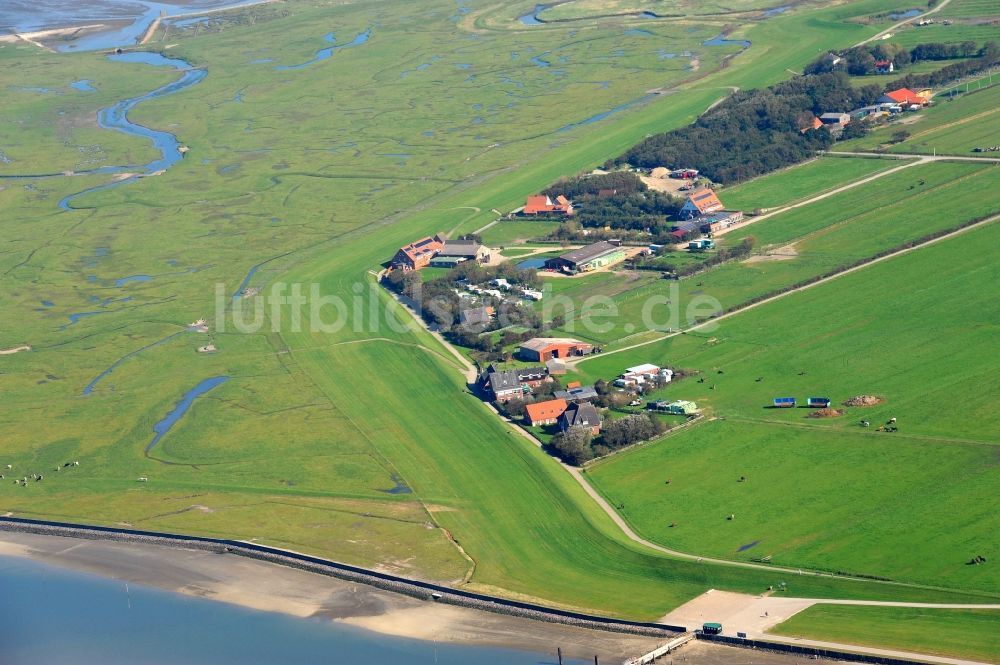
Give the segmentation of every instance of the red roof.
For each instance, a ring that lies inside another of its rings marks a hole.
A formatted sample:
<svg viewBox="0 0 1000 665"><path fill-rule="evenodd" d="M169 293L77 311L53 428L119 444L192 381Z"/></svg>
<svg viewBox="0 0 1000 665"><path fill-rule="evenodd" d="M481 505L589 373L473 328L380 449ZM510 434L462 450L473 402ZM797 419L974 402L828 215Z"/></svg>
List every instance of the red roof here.
<svg viewBox="0 0 1000 665"><path fill-rule="evenodd" d="M526 405L526 409L529 420L532 424L548 420L555 420L565 412L568 407L566 400L562 399L555 399L542 402L534 403Z"/></svg>
<svg viewBox="0 0 1000 665"><path fill-rule="evenodd" d="M907 88L900 88L902 89L895 90L885 93L885 96L901 104L922 104L926 102L926 100Z"/></svg>
<svg viewBox="0 0 1000 665"><path fill-rule="evenodd" d="M800 130L801 134L811 129L813 130L818 129L823 126L822 121L814 115L811 122L811 126L802 127Z"/></svg>
<svg viewBox="0 0 1000 665"><path fill-rule="evenodd" d="M573 213L573 208L571 203L566 197L561 195L556 198L555 203L548 196L542 195L537 195L533 196L529 196L523 211L526 214L553 213L560 213L569 215Z"/></svg>
<svg viewBox="0 0 1000 665"><path fill-rule="evenodd" d="M443 247L443 243L436 237L426 237L401 248L397 254L401 253L407 257L416 267L422 267L421 264L426 265L432 257L436 255Z"/></svg>
<svg viewBox="0 0 1000 665"><path fill-rule="evenodd" d="M723 209L723 205L714 191L707 188L700 188L688 195L688 206L686 203L685 208L694 207L700 214L704 214L717 211Z"/></svg>

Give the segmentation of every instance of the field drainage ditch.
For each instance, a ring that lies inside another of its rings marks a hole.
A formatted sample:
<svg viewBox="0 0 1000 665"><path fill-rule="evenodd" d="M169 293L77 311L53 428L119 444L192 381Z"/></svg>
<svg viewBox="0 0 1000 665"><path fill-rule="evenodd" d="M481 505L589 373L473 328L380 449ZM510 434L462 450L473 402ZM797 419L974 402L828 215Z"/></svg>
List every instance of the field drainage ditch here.
<svg viewBox="0 0 1000 665"><path fill-rule="evenodd" d="M216 376L202 381L193 388L184 394L182 398L167 415L153 426L155 435L144 451L148 457L150 452L191 407L197 398L207 393L230 378L226 376Z"/></svg>
<svg viewBox="0 0 1000 665"><path fill-rule="evenodd" d="M313 58L305 62L294 65L277 65L273 68L280 71L295 70L304 68L331 57L336 51L365 44L370 39L372 32L372 28L369 28L363 32L358 34L351 42L340 45L336 45L318 50ZM330 32L324 36L324 40L335 45L336 39L334 33Z"/></svg>

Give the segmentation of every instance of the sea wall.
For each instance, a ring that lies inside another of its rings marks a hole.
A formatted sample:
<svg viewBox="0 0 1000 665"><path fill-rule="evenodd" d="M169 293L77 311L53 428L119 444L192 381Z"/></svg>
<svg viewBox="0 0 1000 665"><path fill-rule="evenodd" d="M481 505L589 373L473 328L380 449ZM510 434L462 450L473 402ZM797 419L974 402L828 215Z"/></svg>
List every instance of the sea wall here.
<svg viewBox="0 0 1000 665"><path fill-rule="evenodd" d="M814 647L763 640L742 638L723 635L706 634L698 630L696 634L697 639L726 645L773 652L804 655L817 658L882 665L927 665L926 661L919 661L887 657Z"/></svg>
<svg viewBox="0 0 1000 665"><path fill-rule="evenodd" d="M239 541L164 533L6 517L1 517L0 530L85 539L149 544L159 546L236 555L328 576L426 600L505 615L612 632L668 638L687 631L685 627L646 622L637 622L570 611L470 592L384 573L294 552Z"/></svg>

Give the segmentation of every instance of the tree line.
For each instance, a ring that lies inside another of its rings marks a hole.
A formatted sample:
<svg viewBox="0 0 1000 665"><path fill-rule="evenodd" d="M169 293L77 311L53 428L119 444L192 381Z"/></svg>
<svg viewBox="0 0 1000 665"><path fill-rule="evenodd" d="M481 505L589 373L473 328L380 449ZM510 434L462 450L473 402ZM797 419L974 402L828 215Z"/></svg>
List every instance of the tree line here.
<svg viewBox="0 0 1000 665"><path fill-rule="evenodd" d="M891 62L897 70L917 62L988 57L990 51L996 49L994 42L988 42L980 49L975 42L967 40L959 43L924 43L909 49L893 42L853 47L839 54L839 62L827 54L816 59L805 68L804 74L811 75L842 71L852 76L862 76L875 74L877 70L876 62Z"/></svg>
<svg viewBox="0 0 1000 665"><path fill-rule="evenodd" d="M919 88L934 87L984 71L1000 63L1000 49L992 40L973 52L974 44L922 44L909 51L892 43L847 50L844 62L834 66L826 55L810 65L805 74L766 88L737 92L689 126L648 137L617 158L606 162L606 168L624 165L644 167L695 168L715 182L729 184L746 180L805 160L820 150L828 149L835 139L825 126L811 130L814 117L826 112L844 112L876 103L886 89L902 87ZM906 63L924 59L948 59L954 54L962 59L935 72L907 75L887 87L877 84L854 87L850 81L850 72L873 73L876 56ZM842 135L845 140L865 131L863 123L850 123Z"/></svg>
<svg viewBox="0 0 1000 665"><path fill-rule="evenodd" d="M595 436L589 427L573 427L554 436L549 444L552 450L567 463L579 466L595 458L604 456L616 450L648 440L660 435L669 429L668 425L650 412L638 414L631 414L615 420L606 420L600 434Z"/></svg>
<svg viewBox="0 0 1000 665"><path fill-rule="evenodd" d="M812 129L813 117L829 109L850 108L872 102L882 93L876 86L854 89L846 73L832 72L810 76L803 76L765 88L738 92L703 115L692 125L647 138L616 159L610 165L628 164L648 168L660 166L697 169L705 176L716 182L727 184L742 181L805 160L819 150L827 149L835 140L826 127Z"/></svg>

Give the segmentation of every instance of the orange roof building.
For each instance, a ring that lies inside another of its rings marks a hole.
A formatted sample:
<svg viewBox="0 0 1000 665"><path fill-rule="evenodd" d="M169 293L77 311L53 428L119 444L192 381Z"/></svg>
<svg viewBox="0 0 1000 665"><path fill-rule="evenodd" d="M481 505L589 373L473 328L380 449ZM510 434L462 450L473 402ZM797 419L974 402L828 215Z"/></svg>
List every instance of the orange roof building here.
<svg viewBox="0 0 1000 665"><path fill-rule="evenodd" d="M917 104L918 105L926 105L927 99L906 88L901 88L885 93L878 101L886 103L891 103L907 105Z"/></svg>
<svg viewBox="0 0 1000 665"><path fill-rule="evenodd" d="M714 191L708 188L704 187L696 190L689 195L687 200L680 211L680 216L693 217L719 211L724 209L724 206Z"/></svg>
<svg viewBox="0 0 1000 665"><path fill-rule="evenodd" d="M818 129L823 126L823 122L819 118L814 115L811 122L807 125L801 128L800 129L800 133L804 133L810 130L814 130Z"/></svg>
<svg viewBox="0 0 1000 665"><path fill-rule="evenodd" d="M405 270L418 270L430 264L431 259L440 252L444 244L438 236L433 237L426 237L399 249L392 259L392 267Z"/></svg>
<svg viewBox="0 0 1000 665"><path fill-rule="evenodd" d="M543 195L537 195L533 196L529 196L522 212L526 215L537 215L541 214L550 215L560 215L571 216L574 212L572 204L565 196L560 195L553 201L550 197Z"/></svg>
<svg viewBox="0 0 1000 665"><path fill-rule="evenodd" d="M531 426L536 426L556 423L561 415L567 410L568 405L565 399L555 399L542 402L539 402L526 405L527 418Z"/></svg>

